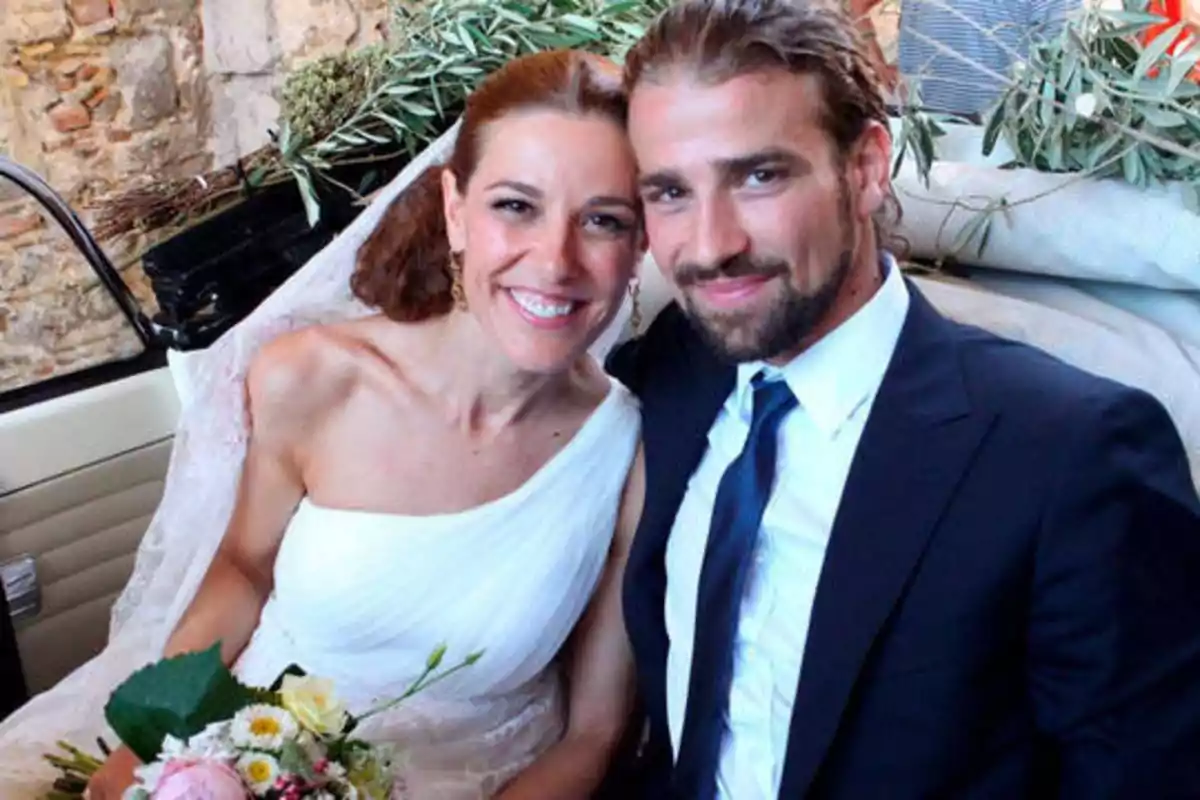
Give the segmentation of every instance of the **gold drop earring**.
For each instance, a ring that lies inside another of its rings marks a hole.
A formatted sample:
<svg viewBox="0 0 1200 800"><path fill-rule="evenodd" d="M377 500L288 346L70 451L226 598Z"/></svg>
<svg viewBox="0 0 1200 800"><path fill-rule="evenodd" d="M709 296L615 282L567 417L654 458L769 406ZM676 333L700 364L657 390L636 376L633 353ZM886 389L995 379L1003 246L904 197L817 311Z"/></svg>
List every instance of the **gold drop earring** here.
<svg viewBox="0 0 1200 800"><path fill-rule="evenodd" d="M451 296L453 300L455 308L459 310L467 310L467 304L462 277L462 252L452 252L450 258Z"/></svg>

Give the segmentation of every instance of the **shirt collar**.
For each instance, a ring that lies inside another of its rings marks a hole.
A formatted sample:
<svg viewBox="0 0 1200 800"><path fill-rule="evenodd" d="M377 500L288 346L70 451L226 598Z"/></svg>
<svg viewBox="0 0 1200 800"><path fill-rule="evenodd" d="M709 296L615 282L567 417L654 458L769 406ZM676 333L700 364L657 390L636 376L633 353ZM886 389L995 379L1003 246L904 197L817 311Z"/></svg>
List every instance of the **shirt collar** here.
<svg viewBox="0 0 1200 800"><path fill-rule="evenodd" d="M884 253L882 257L885 278L880 288L870 300L852 316L786 365L778 367L760 361L739 364L736 384L732 398L737 413L748 421L752 410L752 378L761 371L768 380L781 378L786 381L802 407L821 431L832 438L862 404L872 398L881 384L908 312L909 293L898 265L890 254Z"/></svg>

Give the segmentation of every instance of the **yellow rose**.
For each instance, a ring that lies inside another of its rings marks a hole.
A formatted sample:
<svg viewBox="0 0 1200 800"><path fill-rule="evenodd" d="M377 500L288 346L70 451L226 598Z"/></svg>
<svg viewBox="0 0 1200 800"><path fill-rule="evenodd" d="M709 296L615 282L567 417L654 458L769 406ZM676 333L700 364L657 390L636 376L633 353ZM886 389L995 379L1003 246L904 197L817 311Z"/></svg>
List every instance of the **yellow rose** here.
<svg viewBox="0 0 1200 800"><path fill-rule="evenodd" d="M286 675L283 680L280 692L281 704L299 721L302 726L317 735L333 735L341 732L347 723L348 714L343 704L335 695L332 680L305 676Z"/></svg>

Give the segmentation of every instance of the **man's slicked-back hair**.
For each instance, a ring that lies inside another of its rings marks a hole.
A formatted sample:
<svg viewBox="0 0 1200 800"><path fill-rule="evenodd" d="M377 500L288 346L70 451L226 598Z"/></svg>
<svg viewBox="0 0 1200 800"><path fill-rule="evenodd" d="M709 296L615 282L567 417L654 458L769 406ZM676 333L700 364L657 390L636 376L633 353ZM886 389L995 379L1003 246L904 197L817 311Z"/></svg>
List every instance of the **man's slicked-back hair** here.
<svg viewBox="0 0 1200 800"><path fill-rule="evenodd" d="M718 84L745 74L774 69L816 77L824 101L821 123L837 147L839 157L844 157L873 120L889 130L889 119L880 84L859 31L838 0L676 0L649 27L639 42L630 50L625 59L626 88L632 92L640 82L655 82L681 71L705 84ZM876 217L876 235L883 246L900 215L900 207L893 194Z"/></svg>
<svg viewBox="0 0 1200 800"><path fill-rule="evenodd" d="M876 75L855 25L836 0L679 0L660 15L626 57L626 78L628 89L682 67L704 83L720 83L743 74L774 68L818 77L825 100L824 125L842 152L855 142L871 119L887 126L888 115Z"/></svg>

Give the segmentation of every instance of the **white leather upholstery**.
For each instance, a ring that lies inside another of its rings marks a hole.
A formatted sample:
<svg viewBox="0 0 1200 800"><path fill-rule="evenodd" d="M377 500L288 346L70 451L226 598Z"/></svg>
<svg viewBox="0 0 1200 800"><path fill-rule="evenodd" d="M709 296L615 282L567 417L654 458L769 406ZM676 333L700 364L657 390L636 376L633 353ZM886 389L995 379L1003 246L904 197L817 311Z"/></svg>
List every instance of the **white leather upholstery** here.
<svg viewBox="0 0 1200 800"><path fill-rule="evenodd" d="M0 563L25 554L34 555L42 598L40 613L17 624L18 644L29 688L33 693L48 687L101 649L107 637L110 606L130 575L135 550L160 499L179 405L166 369L47 401L0 416Z"/></svg>
<svg viewBox="0 0 1200 800"><path fill-rule="evenodd" d="M41 609L37 616L16 625L20 652L30 690L36 692L48 687L102 648L107 638L109 608L131 573L134 552L161 497L171 441L163 440L0 499L0 561L23 553L35 556L42 595Z"/></svg>

